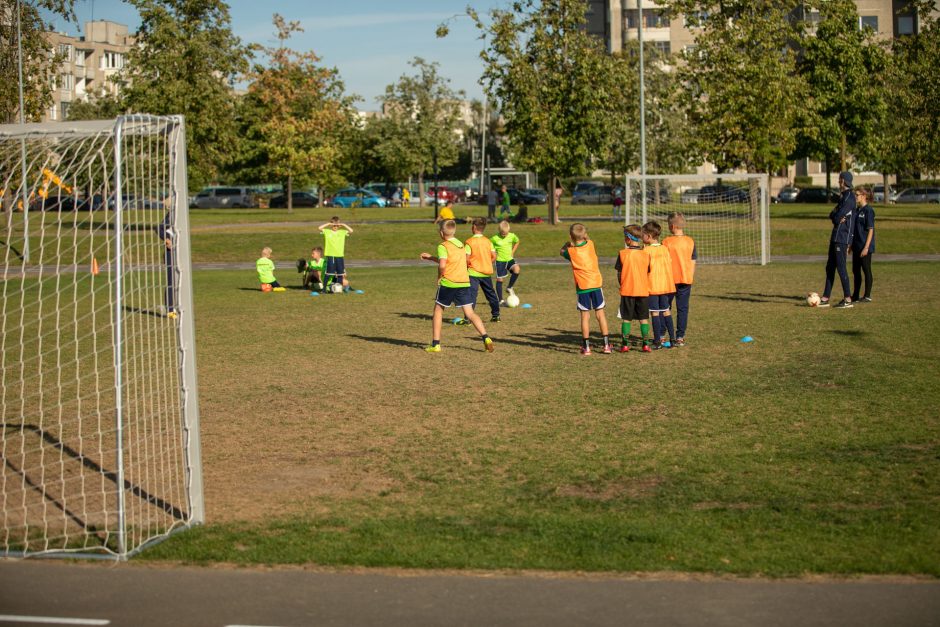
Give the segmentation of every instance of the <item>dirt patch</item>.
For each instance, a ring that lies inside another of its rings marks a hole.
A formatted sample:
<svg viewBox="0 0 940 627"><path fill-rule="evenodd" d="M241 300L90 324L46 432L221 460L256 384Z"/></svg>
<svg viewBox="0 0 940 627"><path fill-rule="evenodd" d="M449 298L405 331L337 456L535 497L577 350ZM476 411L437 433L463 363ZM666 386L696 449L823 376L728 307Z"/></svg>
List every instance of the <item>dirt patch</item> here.
<svg viewBox="0 0 940 627"><path fill-rule="evenodd" d="M655 494L659 487L664 481L663 477L655 475L618 482L613 482L600 485L573 485L561 486L554 492L559 496L569 498L576 498L604 502L622 499L638 500L651 497Z"/></svg>

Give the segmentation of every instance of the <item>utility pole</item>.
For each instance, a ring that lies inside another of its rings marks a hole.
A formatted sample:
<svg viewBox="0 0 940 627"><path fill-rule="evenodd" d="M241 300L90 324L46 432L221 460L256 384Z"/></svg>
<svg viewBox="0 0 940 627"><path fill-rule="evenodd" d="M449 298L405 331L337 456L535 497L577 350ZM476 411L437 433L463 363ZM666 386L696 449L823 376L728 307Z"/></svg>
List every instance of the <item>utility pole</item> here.
<svg viewBox="0 0 940 627"><path fill-rule="evenodd" d="M647 173L646 158L645 102L645 83L644 60L643 29L643 21L642 0L637 0L638 20L637 24L638 30L639 56L639 89L640 123L640 143L641 161L640 165L642 205L642 219L645 224L647 218L647 204L646 181L645 177Z"/></svg>

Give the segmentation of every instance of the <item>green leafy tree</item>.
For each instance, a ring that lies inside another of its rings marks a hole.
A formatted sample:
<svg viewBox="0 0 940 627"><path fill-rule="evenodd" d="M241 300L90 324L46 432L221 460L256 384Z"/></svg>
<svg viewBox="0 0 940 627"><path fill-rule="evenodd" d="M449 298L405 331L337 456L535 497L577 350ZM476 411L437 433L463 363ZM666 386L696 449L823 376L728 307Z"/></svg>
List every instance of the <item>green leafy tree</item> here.
<svg viewBox="0 0 940 627"><path fill-rule="evenodd" d="M53 102L52 89L63 57L49 50L48 34L53 27L41 17L39 9L44 9L69 20L74 20L73 0L44 0L31 2L12 0L0 0L0 123L14 123L19 121L19 52L17 32L17 17L19 17L23 56L23 73L24 119L28 121L38 121Z"/></svg>
<svg viewBox="0 0 940 627"><path fill-rule="evenodd" d="M122 97L114 95L103 87L89 95L87 100L73 102L69 108L67 115L70 120L112 119L124 113L124 103Z"/></svg>
<svg viewBox="0 0 940 627"><path fill-rule="evenodd" d="M808 7L818 8L821 18L814 31L805 30L802 39L802 53L798 69L808 87L808 98L802 111L797 156L825 160L828 169L838 159L840 170L847 169L850 154L863 159L877 155L878 138L886 112L884 92L876 78L884 75L887 60L885 51L876 40L876 34L870 29L860 29L856 3L852 0L815 1L806 3Z"/></svg>
<svg viewBox="0 0 940 627"><path fill-rule="evenodd" d="M554 189L558 176L569 176L583 172L594 156L602 151L607 136L605 106L612 92L609 59L597 40L584 31L586 5L585 0L516 0L509 9L492 9L486 22L471 8L467 14L474 20L486 43L481 55L484 65L483 83L488 95L497 105L504 122L510 160L515 166L538 171L549 176L549 189ZM549 194L549 212L551 221L556 224L558 217L553 194Z"/></svg>
<svg viewBox="0 0 940 627"><path fill-rule="evenodd" d="M898 173L924 172L936 174L940 171L940 109L940 24L935 13L935 2L928 0L914 1L920 27L917 34L903 37L894 42L893 53L886 76L885 93L888 101L887 108L891 113L886 119L882 157L887 170Z"/></svg>
<svg viewBox="0 0 940 627"><path fill-rule="evenodd" d="M410 64L417 72L413 75L402 75L397 83L387 86L383 101L385 114L389 121L385 123L385 129L395 140L395 149L402 152L394 157L396 161L406 163L410 173L418 175L419 203L423 207L425 175L434 174L434 166L439 169L457 162L458 150L457 132L459 123L458 99L464 94L452 90L448 85L449 81L438 73L439 64L415 57Z"/></svg>
<svg viewBox="0 0 940 627"><path fill-rule="evenodd" d="M300 53L288 47L287 42L293 33L302 31L298 22L288 22L276 13L273 19L279 45L262 49L268 61L267 65L256 64L248 76L252 80L245 100L247 115L241 116L248 127L245 131L247 152L262 177L284 181L287 192L288 212L292 211L293 184L327 186L335 185L341 178L343 139L351 122L351 100L343 95L344 88L336 70L319 66L319 56L312 52Z"/></svg>
<svg viewBox="0 0 940 627"><path fill-rule="evenodd" d="M673 0L667 3L672 12L684 14L695 32L694 47L683 53L680 73L686 92L689 119L701 155L722 170L744 168L750 172L772 172L786 165L796 146L796 117L806 98L805 86L796 72L796 53L794 42L798 41L798 31L790 16L798 0Z"/></svg>
<svg viewBox="0 0 940 627"><path fill-rule="evenodd" d="M140 13L141 25L136 35L138 44L129 52L125 69L118 79L125 111L158 114L181 114L186 117L189 183L195 188L215 180L224 166L233 158L236 141L235 104L232 87L236 78L247 70L251 51L231 33L228 5L220 0L128 0Z"/></svg>

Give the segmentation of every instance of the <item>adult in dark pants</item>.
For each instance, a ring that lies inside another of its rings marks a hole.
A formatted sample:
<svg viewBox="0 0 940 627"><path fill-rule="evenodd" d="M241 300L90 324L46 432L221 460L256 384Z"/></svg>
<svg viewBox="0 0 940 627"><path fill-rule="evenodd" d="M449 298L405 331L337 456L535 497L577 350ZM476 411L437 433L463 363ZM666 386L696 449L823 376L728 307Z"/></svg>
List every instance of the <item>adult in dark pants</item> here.
<svg viewBox="0 0 940 627"><path fill-rule="evenodd" d="M839 201L835 207L830 213L829 217L833 225L830 241L826 269L826 283L819 307L828 307L835 273L838 272L842 286L844 297L835 307L840 308L852 308L852 304L850 284L846 266L847 254L851 246L854 229L854 215L856 207L855 197L852 188L853 176L851 172L842 172L839 177L840 195Z"/></svg>
<svg viewBox="0 0 940 627"><path fill-rule="evenodd" d="M873 195L870 190L860 188L855 191L857 209L855 213L854 228L854 234L852 244L852 262L854 285L852 296L853 302L871 303L871 292L873 280L871 266L872 255L875 250L875 237L874 233L875 221L875 213L870 204ZM864 274L864 296L859 297L862 280L862 274Z"/></svg>
<svg viewBox="0 0 940 627"><path fill-rule="evenodd" d="M496 217L497 191L492 188L487 192L487 199L488 213L487 217L489 221L494 221Z"/></svg>
<svg viewBox="0 0 940 627"><path fill-rule="evenodd" d="M171 319L175 319L178 315L176 310L175 301L175 270L174 257L175 253L174 246L175 231L173 227L172 211L167 211L162 221L157 228L157 236L164 241L164 258L167 281L165 291L165 302L166 316Z"/></svg>

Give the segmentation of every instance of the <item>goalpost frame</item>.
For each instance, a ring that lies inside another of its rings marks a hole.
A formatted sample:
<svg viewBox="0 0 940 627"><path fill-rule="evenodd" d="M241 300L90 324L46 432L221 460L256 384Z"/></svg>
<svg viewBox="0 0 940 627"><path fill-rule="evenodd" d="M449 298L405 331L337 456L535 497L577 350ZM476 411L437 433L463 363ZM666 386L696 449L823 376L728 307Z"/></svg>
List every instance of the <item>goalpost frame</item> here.
<svg viewBox="0 0 940 627"><path fill-rule="evenodd" d="M648 182L652 180L671 181L699 181L703 183L710 183L720 179L731 179L735 181L756 181L759 189L758 204L760 243L760 265L767 265L770 260L770 236L769 223L770 219L769 206L770 202L769 185L769 176L765 174L719 174L699 175L695 174L683 175L625 175L624 179L625 225L630 223L632 210L632 195L629 191L631 182L640 182L642 190L641 197L641 222L645 224L648 220Z"/></svg>

